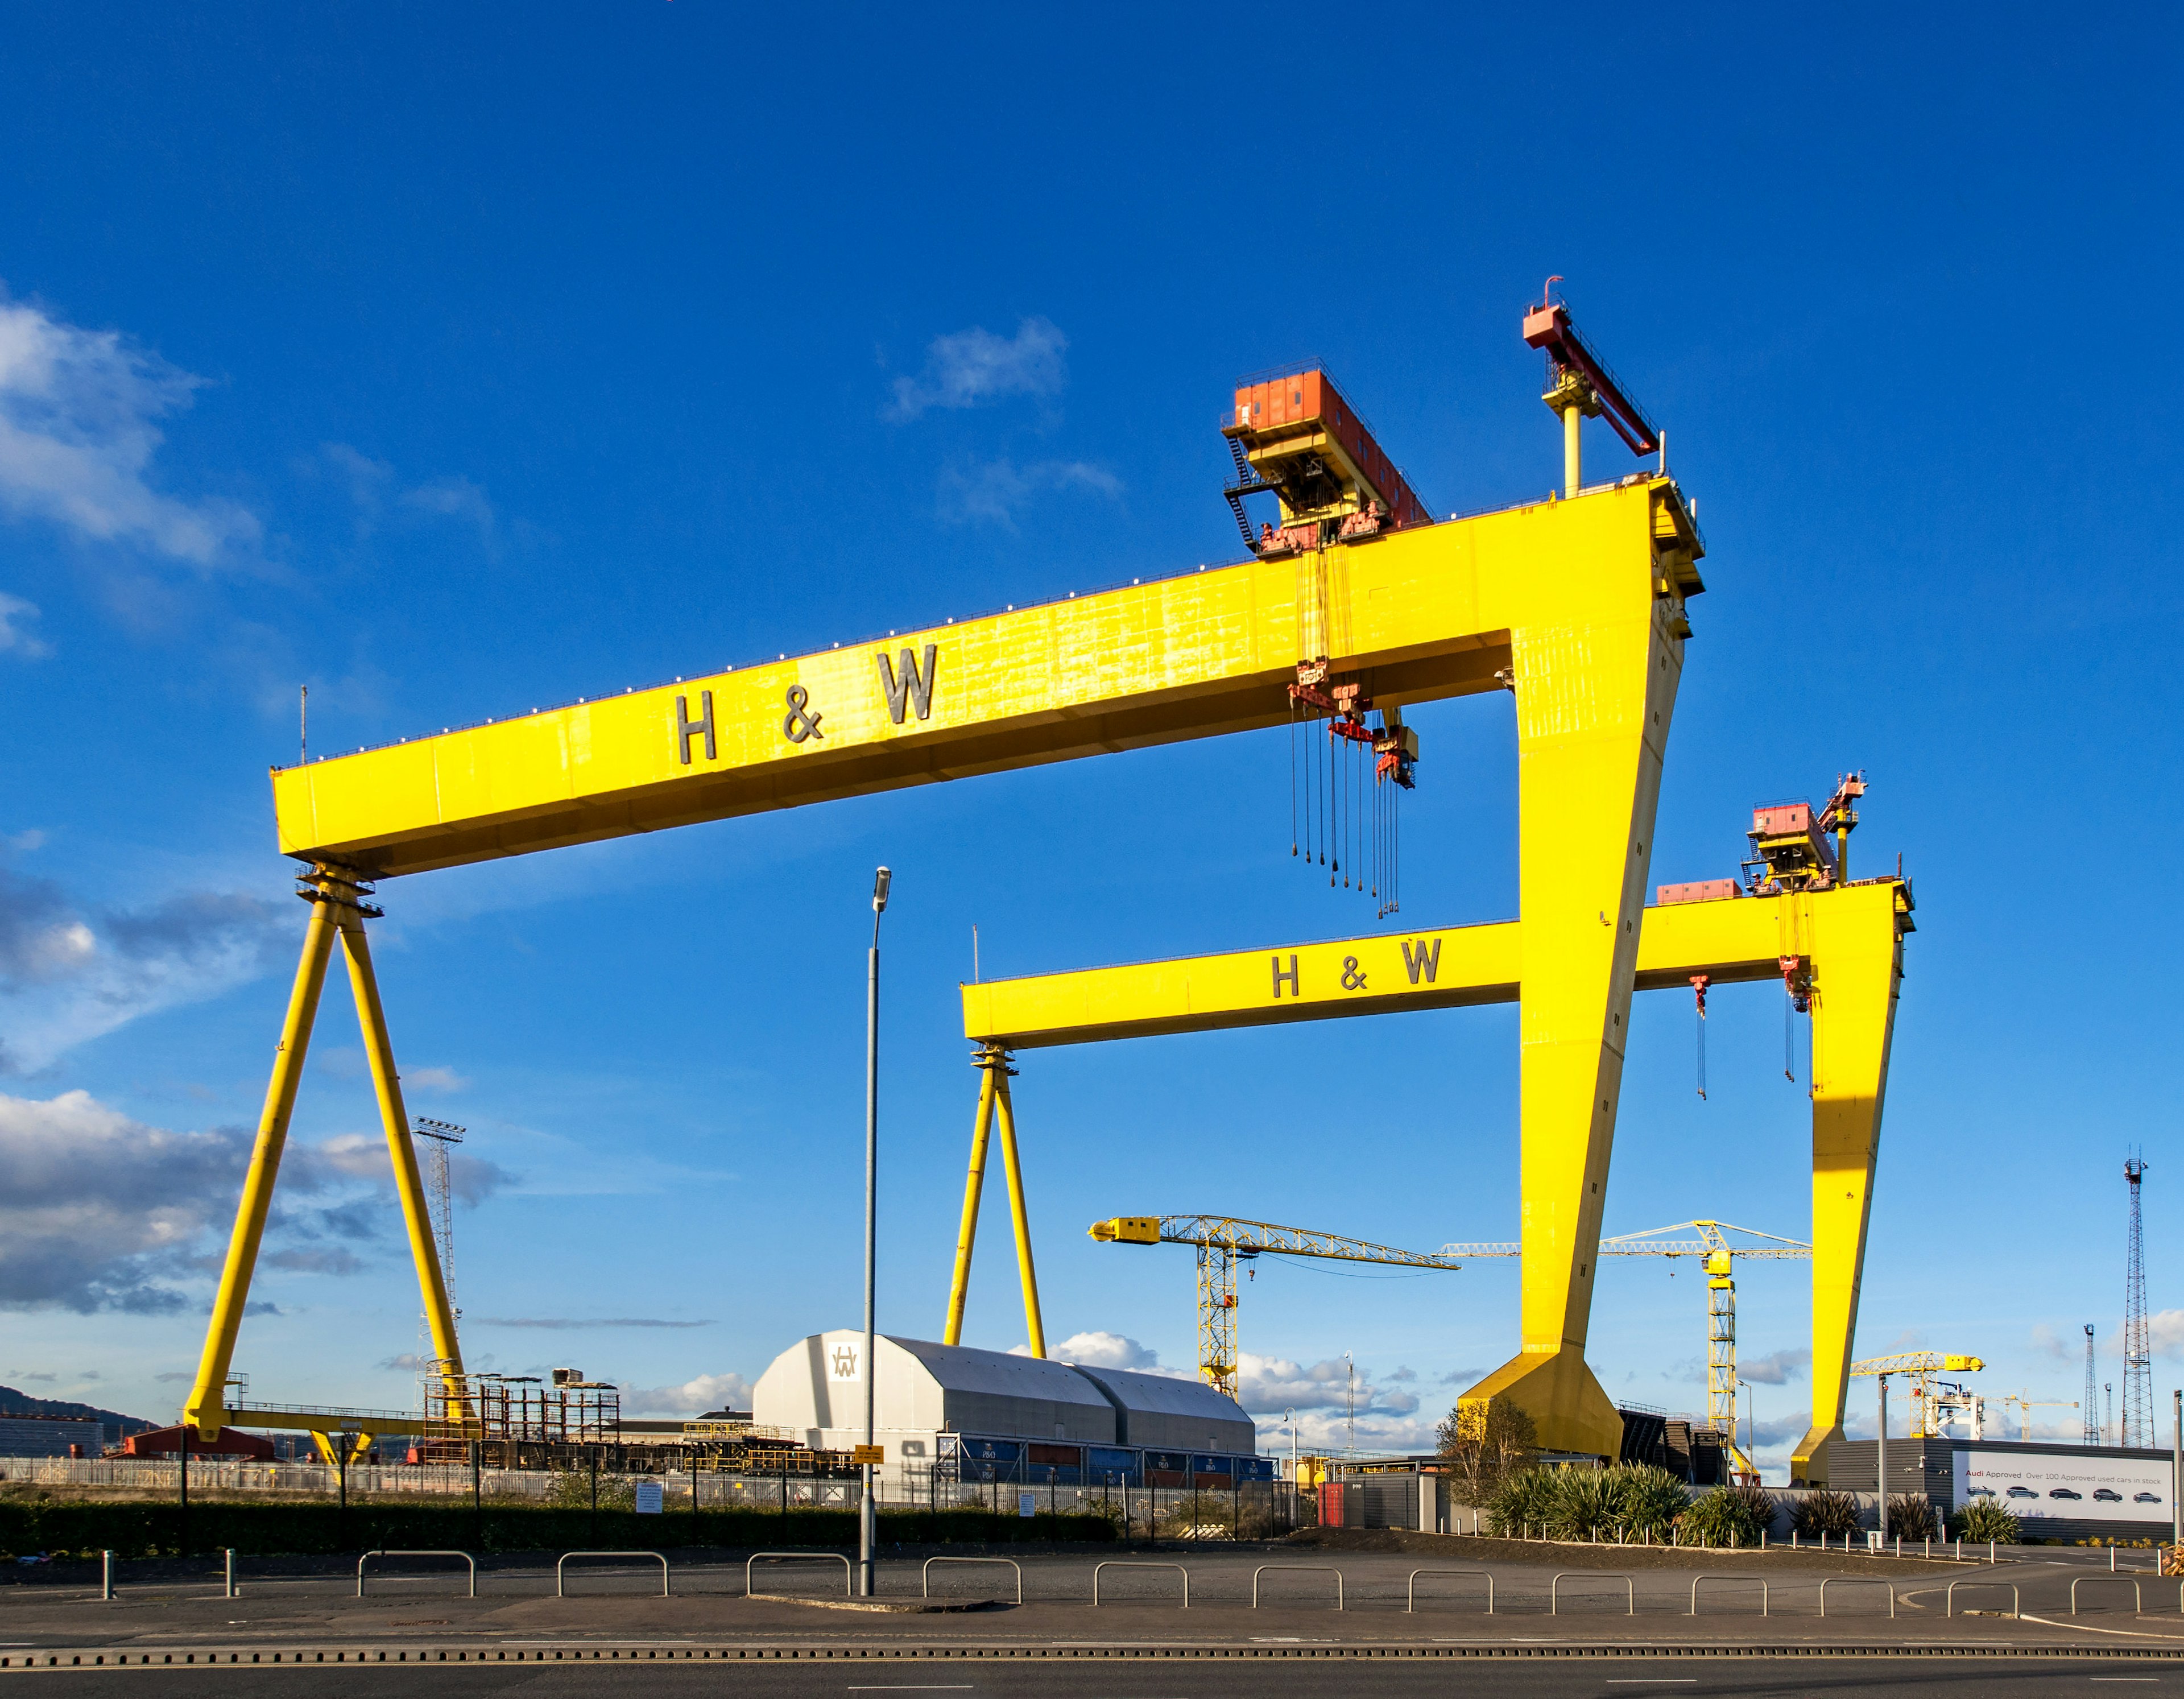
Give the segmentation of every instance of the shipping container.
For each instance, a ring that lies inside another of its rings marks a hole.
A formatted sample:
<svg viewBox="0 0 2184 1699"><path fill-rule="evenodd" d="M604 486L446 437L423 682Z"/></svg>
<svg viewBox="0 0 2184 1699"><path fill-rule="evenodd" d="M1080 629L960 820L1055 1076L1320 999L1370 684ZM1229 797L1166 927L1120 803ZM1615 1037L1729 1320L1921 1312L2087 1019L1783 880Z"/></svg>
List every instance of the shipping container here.
<svg viewBox="0 0 2184 1699"><path fill-rule="evenodd" d="M1730 899L1739 895L1740 887L1735 879L1724 878L1659 885L1657 890L1657 901L1661 905Z"/></svg>

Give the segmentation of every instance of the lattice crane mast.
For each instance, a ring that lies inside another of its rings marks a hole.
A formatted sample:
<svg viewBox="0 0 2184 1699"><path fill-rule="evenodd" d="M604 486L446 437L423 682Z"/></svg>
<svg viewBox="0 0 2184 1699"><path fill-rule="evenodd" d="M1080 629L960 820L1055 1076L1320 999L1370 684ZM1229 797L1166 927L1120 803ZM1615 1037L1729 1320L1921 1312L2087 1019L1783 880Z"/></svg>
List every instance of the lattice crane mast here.
<svg viewBox="0 0 2184 1699"><path fill-rule="evenodd" d="M1702 1258L1708 1276L1708 1420L1724 1434L1737 1469L1754 1473L1755 1467L1736 1442L1737 1386L1734 1259L1740 1257L1769 1260L1810 1260L1813 1248L1805 1243L1703 1218L1600 1241L1599 1256L1646 1256ZM1473 1259L1518 1256L1519 1248L1513 1244L1451 1244L1442 1246L1442 1254ZM1730 1239L1731 1234L1764 1243L1744 1243ZM1696 1238L1669 1238L1692 1232Z"/></svg>
<svg viewBox="0 0 2184 1699"><path fill-rule="evenodd" d="M1936 1382L1938 1375L1981 1372L1986 1365L1975 1356L1924 1351L1896 1354L1853 1362L1849 1371L1851 1377L1884 1379L1895 1374L1910 1377L1913 1437L1921 1437L1939 1429L1946 1409L1964 1409L1968 1418L1984 1426L1975 1398L1958 1384Z"/></svg>
<svg viewBox="0 0 2184 1699"><path fill-rule="evenodd" d="M2030 1399L2028 1391L2015 1395L2000 1395L1993 1401L2007 1407L2014 1405L2020 1409L2020 1440L2024 1442L2029 1440L2029 1412L2036 1407L2051 1407L2078 1410L2081 1407L2077 1401L2036 1401Z"/></svg>
<svg viewBox="0 0 2184 1699"><path fill-rule="evenodd" d="M1425 1268L1453 1269L1462 1265L1446 1254L1411 1252L1340 1235L1209 1214L1112 1218L1095 1223L1088 1231L1096 1241L1123 1244L1187 1244L1197 1251L1198 1351L1201 1379L1234 1398L1236 1390L1237 1346L1235 1264L1268 1253Z"/></svg>

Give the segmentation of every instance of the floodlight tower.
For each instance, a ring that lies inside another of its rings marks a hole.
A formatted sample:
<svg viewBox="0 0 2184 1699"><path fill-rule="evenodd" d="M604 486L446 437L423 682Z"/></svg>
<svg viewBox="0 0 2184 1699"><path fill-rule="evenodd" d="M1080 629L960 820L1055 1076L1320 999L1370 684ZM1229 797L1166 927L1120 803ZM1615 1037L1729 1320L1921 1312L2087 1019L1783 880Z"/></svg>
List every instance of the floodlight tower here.
<svg viewBox="0 0 2184 1699"><path fill-rule="evenodd" d="M2089 1447L2103 1443L2098 1384L2095 1368L2094 1325L2085 1326L2086 1350L2085 1390L2082 1403L2084 1412L2082 1443Z"/></svg>

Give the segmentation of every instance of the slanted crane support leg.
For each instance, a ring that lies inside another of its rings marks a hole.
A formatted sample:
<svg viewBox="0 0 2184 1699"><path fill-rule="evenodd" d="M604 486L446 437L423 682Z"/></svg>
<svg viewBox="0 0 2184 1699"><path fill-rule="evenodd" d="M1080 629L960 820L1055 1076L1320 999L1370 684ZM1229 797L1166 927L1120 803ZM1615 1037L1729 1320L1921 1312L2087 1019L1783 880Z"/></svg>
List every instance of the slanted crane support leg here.
<svg viewBox="0 0 2184 1699"><path fill-rule="evenodd" d="M359 1019L435 1353L444 1379L452 1415L466 1421L460 1348L453 1312L448 1301L383 1010L370 960L361 912L352 905L341 910L339 922Z"/></svg>
<svg viewBox="0 0 2184 1699"><path fill-rule="evenodd" d="M257 1134L192 1390L183 1415L203 1439L214 1439L226 1422L225 1391L316 1014L337 926L333 910L341 902L354 903L354 888L323 866L312 881L316 891Z"/></svg>
<svg viewBox="0 0 2184 1699"><path fill-rule="evenodd" d="M1513 634L1519 753L1519 870L1523 937L1521 1017L1521 1352L1462 1397L1460 1407L1479 1418L1493 1398L1505 1397L1529 1415L1544 1448L1619 1457L1621 1418L1584 1360L1663 755L1680 673L1681 643L1670 631L1671 605L1639 581L1622 604L1585 617L1574 601L1568 624L1522 627Z"/></svg>
<svg viewBox="0 0 2184 1699"><path fill-rule="evenodd" d="M974 1064L981 1070L981 1082L943 1343L953 1345L960 1343L983 1192L983 1184L997 1100L997 1081L1006 1068L1006 1054L999 1045L982 1044Z"/></svg>
<svg viewBox="0 0 2184 1699"><path fill-rule="evenodd" d="M1785 906L1794 904L1816 966L1812 1007L1813 1175L1813 1426L1791 1453L1792 1482L1826 1483L1828 1441L1840 1435L1856 1322L1902 959L1901 933L1864 910L1868 903L1888 913L1897 909L1897 887L1882 883L1849 888L1823 909L1806 897L1785 897ZM1859 913L1845 912L1841 905L1855 900Z"/></svg>
<svg viewBox="0 0 2184 1699"><path fill-rule="evenodd" d="M1003 1070L999 1076L996 1111L1011 1207L1031 1356L1044 1359L1046 1355L1034 1257L1007 1070Z"/></svg>

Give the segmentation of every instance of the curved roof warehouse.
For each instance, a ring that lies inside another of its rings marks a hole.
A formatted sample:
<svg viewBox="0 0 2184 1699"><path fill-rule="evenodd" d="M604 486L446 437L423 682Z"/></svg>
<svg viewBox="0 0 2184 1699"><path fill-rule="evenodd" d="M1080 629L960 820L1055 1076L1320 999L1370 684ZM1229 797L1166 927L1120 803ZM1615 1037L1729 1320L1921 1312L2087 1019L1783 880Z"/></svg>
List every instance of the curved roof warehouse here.
<svg viewBox="0 0 2184 1699"><path fill-rule="evenodd" d="M1033 1466L1092 1469L1084 1447L1249 1459L1256 1452L1256 1425L1239 1404L1216 1389L1195 1381L882 1334L877 1339L876 1438L887 1447L889 1465L929 1463L943 1453L942 1436L1021 1442ZM838 1329L810 1336L777 1356L755 1384L753 1415L758 1423L789 1429L807 1446L844 1451L863 1442L865 1384L861 1330ZM1147 1469L1175 1467L1147 1458Z"/></svg>

